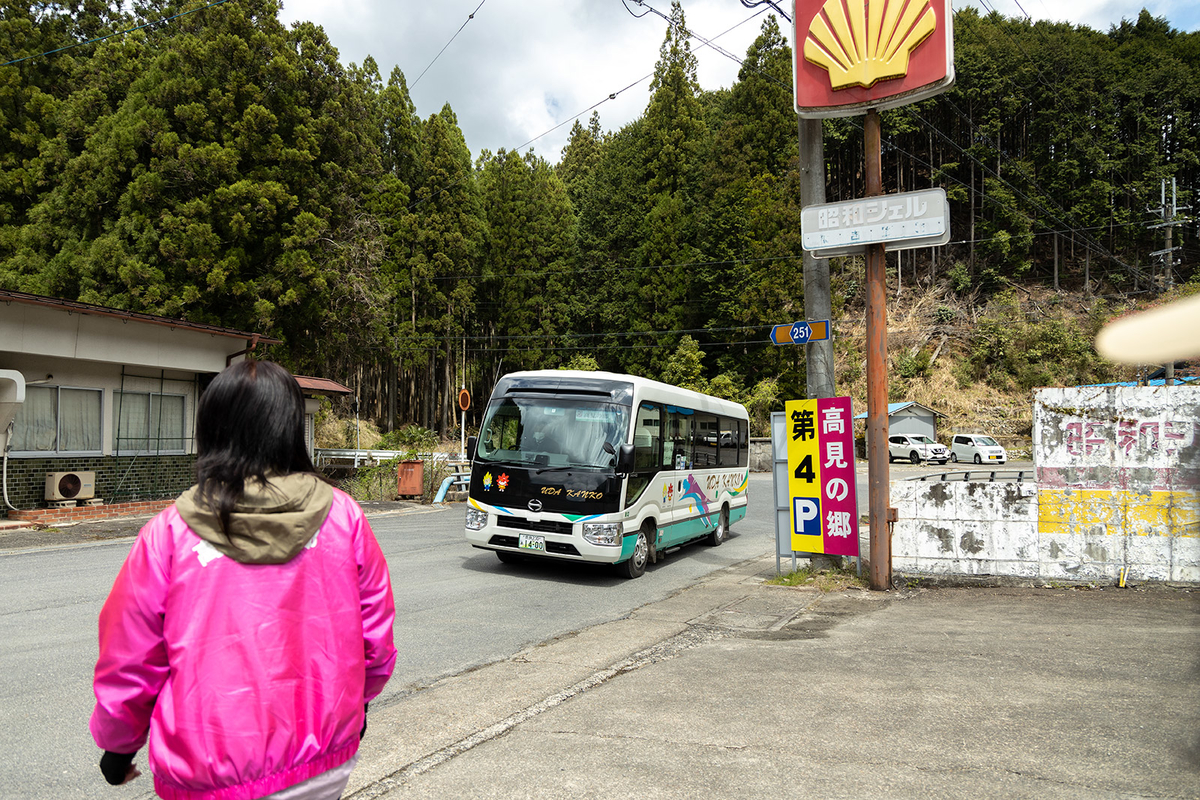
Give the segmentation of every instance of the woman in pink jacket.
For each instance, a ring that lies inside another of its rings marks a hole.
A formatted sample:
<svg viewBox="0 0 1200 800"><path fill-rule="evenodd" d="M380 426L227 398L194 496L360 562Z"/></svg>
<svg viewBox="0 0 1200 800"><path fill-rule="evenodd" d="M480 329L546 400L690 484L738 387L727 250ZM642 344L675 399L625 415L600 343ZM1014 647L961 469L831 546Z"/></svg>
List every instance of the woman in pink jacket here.
<svg viewBox="0 0 1200 800"><path fill-rule="evenodd" d="M222 371L202 395L197 412L197 483L141 530L101 612L94 686L97 702L89 727L103 754L100 767L109 783L120 784L140 775L132 758L149 740L149 765L157 794L168 800L250 800L254 798L338 798L347 783L365 727L366 703L379 694L393 670L396 654L392 637L394 610L387 565L360 507L316 476L303 436L303 400L297 383L285 369L271 363L246 361Z"/></svg>

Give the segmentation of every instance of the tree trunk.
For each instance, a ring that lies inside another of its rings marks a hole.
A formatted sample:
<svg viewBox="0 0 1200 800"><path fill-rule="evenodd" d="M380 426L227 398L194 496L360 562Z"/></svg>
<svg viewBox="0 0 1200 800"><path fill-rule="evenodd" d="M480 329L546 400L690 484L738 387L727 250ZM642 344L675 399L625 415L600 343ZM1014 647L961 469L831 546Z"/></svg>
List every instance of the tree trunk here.
<svg viewBox="0 0 1200 800"><path fill-rule="evenodd" d="M1054 289L1056 292L1060 290L1059 271L1059 237L1057 231L1053 235L1054 254L1053 255L1053 265Z"/></svg>

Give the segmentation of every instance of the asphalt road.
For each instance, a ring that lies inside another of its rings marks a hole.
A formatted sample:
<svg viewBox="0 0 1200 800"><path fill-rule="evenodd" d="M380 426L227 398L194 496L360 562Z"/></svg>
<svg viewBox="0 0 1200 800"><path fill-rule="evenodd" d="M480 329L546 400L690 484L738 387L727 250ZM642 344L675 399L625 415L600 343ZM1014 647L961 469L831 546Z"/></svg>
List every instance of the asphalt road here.
<svg viewBox="0 0 1200 800"><path fill-rule="evenodd" d="M734 527L728 540L718 549L699 544L671 553L637 580L621 580L607 568L558 564L502 565L493 553L470 548L463 539L462 506L373 518L372 525L389 562L398 612L395 636L400 653L395 674L377 705L384 708L423 685L509 656L523 648L592 625L626 616L634 609L669 596L717 570L773 550L771 476L753 474L749 516ZM103 783L97 767L99 753L86 730L93 703L90 680L96 656L96 618L129 547L129 538L82 545L0 551L0 718L0 796L53 800L153 797L150 781L141 781L117 792Z"/></svg>

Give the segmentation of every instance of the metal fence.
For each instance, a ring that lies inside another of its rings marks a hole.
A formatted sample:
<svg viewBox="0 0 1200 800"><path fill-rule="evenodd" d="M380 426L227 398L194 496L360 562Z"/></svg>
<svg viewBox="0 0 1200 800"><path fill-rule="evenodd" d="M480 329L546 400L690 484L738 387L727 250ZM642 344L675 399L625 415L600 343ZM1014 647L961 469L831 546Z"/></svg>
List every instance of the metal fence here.
<svg viewBox="0 0 1200 800"><path fill-rule="evenodd" d="M963 482L1014 482L1021 483L1035 481L1035 474L1033 470L966 470L929 474L905 479L910 481Z"/></svg>

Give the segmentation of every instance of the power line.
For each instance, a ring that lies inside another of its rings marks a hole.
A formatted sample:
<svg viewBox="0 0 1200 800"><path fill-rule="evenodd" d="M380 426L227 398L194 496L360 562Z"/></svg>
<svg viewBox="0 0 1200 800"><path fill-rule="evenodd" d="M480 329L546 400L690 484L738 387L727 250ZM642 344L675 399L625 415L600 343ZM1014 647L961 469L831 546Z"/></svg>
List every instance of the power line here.
<svg viewBox="0 0 1200 800"><path fill-rule="evenodd" d="M653 13L664 20L672 27L677 28L683 35L701 42L704 47L708 47L744 67L744 60L714 43L715 39L719 38L725 35L758 16L763 11L759 11L711 39L706 38L682 25L676 25L670 16L664 14L641 0L631 0L639 6L647 8L647 13ZM773 77L760 72L762 76L770 80L775 81ZM639 19L647 14L632 15ZM628 10L627 0L622 0Z"/></svg>
<svg viewBox="0 0 1200 800"><path fill-rule="evenodd" d="M415 88L416 85L452 43L483 6L486 0L481 0L480 4L476 8L467 18L460 27L415 80L410 88Z"/></svg>
<svg viewBox="0 0 1200 800"><path fill-rule="evenodd" d="M537 278L554 275L583 275L604 273L681 268L693 268L714 267L780 261L801 260L801 255L780 256L753 258L740 258L634 266L615 266L573 270L566 268L556 270L552 269L505 276L510 277ZM491 277L479 273L475 274L433 277L429 281L466 280L485 280Z"/></svg>
<svg viewBox="0 0 1200 800"><path fill-rule="evenodd" d="M530 145L610 101L615 101L618 96L654 76L652 72L616 91L589 107L518 146L512 151L519 152ZM736 24L709 40L683 29L684 33L703 42L705 47L709 47L736 61L744 66L744 61L713 44L714 40L727 34L754 18L756 14ZM424 198L418 199L409 204L405 210L411 211L459 185L470 177L469 173ZM640 18L650 13L654 13L670 22L670 18L666 17L656 10L643 4L642 0L631 0L648 10L640 15L634 14L627 4L630 0L621 0L629 13L636 18ZM755 70L759 75L768 80L790 89L787 85L759 70Z"/></svg>
<svg viewBox="0 0 1200 800"><path fill-rule="evenodd" d="M780 8L774 0L741 0L743 6L747 8L752 9L765 4L769 6L789 23L792 23L792 19L784 10Z"/></svg>
<svg viewBox="0 0 1200 800"><path fill-rule="evenodd" d="M1004 178L989 166L980 160L934 125L923 118L909 105L904 109L932 132L936 134L978 165L983 170L1029 203L1035 210L1039 211L1054 222L1071 230L1082 232L1087 229L1077 225L1067 225L1046 207ZM1122 261L1095 239L1084 234L1085 244L1128 270L1133 274L1140 277L1146 277L1145 272ZM1070 214L1056 202L1035 182L1023 174L1022 176L1045 195L1047 200L1066 216Z"/></svg>
<svg viewBox="0 0 1200 800"><path fill-rule="evenodd" d="M147 22L131 28L111 33L85 41L76 43L60 48L8 61L0 65L0 67L14 65L32 59L61 53L79 47L104 41L111 38L128 34L143 29L164 25L176 19L223 4L232 0L215 0L206 5L198 8L183 12L158 20Z"/></svg>

